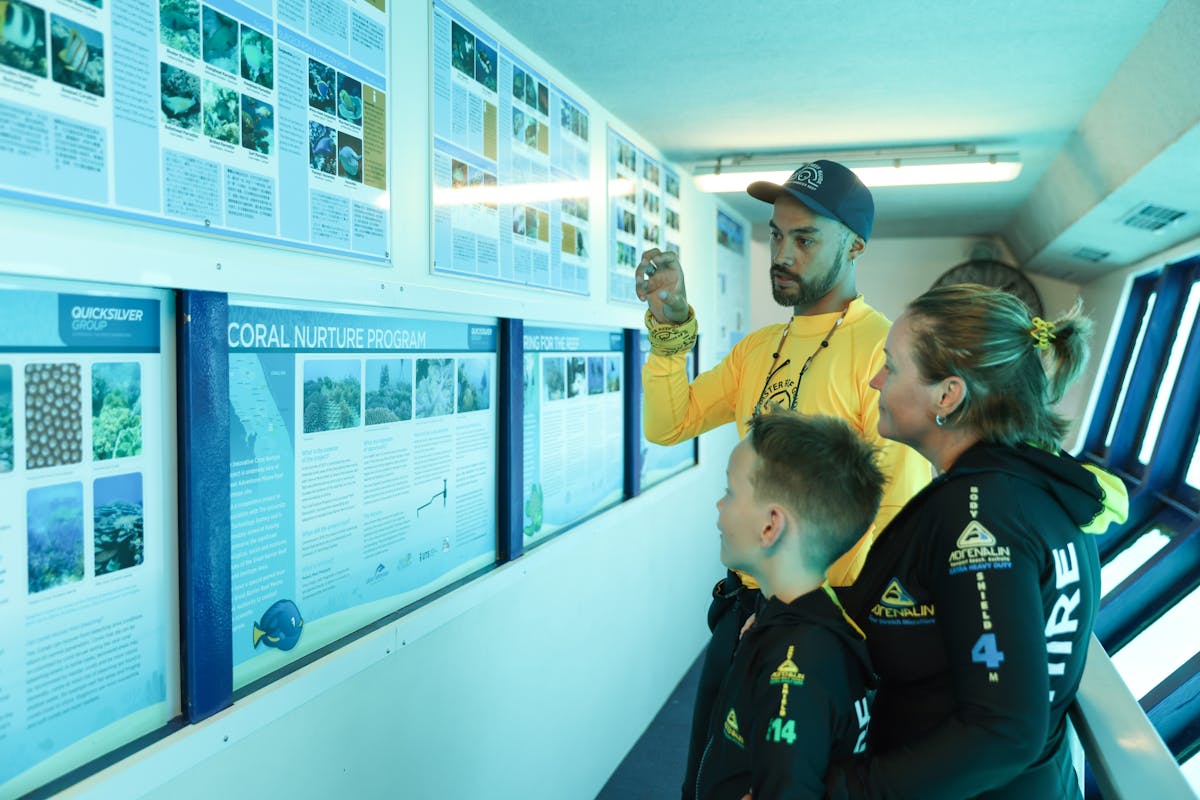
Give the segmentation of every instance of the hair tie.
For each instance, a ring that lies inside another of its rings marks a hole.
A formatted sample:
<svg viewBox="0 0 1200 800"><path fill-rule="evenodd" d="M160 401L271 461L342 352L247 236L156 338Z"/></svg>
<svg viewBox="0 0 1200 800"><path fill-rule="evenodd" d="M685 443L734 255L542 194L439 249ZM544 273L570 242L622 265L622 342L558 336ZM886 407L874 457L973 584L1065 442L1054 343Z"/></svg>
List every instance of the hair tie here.
<svg viewBox="0 0 1200 800"><path fill-rule="evenodd" d="M1055 324L1036 316L1032 318L1032 327L1029 332L1030 336L1035 339L1035 348L1042 350L1047 350L1050 346L1050 340L1055 339Z"/></svg>

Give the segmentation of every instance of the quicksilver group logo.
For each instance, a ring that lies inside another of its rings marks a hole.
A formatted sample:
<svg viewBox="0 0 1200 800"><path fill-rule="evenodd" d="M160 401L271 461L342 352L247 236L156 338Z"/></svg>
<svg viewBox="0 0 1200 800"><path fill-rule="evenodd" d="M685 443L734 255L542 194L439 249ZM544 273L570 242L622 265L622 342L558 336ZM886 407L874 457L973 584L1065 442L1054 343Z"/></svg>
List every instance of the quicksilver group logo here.
<svg viewBox="0 0 1200 800"><path fill-rule="evenodd" d="M811 191L817 190L821 185L823 181L823 173L821 167L813 163L806 163L795 171L789 179L788 183L796 183Z"/></svg>

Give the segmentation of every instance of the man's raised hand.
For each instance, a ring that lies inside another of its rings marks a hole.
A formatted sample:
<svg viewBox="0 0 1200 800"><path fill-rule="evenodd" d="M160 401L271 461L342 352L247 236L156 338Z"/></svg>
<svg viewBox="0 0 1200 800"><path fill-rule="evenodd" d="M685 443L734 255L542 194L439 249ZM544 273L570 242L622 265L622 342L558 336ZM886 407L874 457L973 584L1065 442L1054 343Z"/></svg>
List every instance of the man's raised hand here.
<svg viewBox="0 0 1200 800"><path fill-rule="evenodd" d="M635 287L638 298L647 302L652 314L658 322L679 324L687 320L689 314L682 268L676 254L669 251L664 252L657 249L650 249L643 254L635 273Z"/></svg>

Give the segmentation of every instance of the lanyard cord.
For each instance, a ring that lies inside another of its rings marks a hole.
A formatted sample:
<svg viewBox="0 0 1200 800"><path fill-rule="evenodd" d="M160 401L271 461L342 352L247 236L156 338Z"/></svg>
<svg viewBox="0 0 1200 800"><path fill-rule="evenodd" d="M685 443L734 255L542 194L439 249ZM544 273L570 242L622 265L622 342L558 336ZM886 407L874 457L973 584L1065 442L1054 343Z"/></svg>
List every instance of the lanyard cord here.
<svg viewBox="0 0 1200 800"><path fill-rule="evenodd" d="M827 348L830 340L835 332L845 320L849 310L848 303L833 325L815 350L808 357L802 366L797 377L795 389L792 393L790 401L790 410L795 411L798 400L799 385L818 353ZM791 362L790 358L784 361L782 365L777 364L790 331L791 320L789 320L781 336L776 350L773 354L773 362L768 372L758 401L752 414L756 416L761 413L770 382L777 372L788 366Z"/></svg>

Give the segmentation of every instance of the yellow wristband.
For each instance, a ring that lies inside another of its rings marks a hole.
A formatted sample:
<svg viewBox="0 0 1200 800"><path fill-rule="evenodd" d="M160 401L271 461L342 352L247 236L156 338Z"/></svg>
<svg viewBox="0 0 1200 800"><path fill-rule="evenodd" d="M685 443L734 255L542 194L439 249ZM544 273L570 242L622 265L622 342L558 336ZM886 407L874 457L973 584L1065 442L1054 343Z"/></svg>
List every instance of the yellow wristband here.
<svg viewBox="0 0 1200 800"><path fill-rule="evenodd" d="M694 346L697 339L698 326L693 307L689 306L688 318L684 322L676 324L657 322L651 311L647 310L645 320L652 352L658 355L669 356L690 351Z"/></svg>

